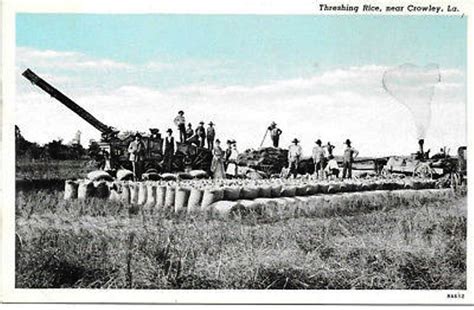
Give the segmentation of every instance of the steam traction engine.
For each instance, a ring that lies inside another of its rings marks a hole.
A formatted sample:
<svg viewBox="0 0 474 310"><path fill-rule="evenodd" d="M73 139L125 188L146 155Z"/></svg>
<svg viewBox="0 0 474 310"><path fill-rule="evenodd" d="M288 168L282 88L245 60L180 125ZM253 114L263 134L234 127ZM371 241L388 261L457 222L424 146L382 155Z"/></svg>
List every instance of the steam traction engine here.
<svg viewBox="0 0 474 310"><path fill-rule="evenodd" d="M132 134L125 137L120 137L119 131L111 126L107 126L54 87L41 78L28 68L22 75L32 83L50 95L63 104L101 132L101 141L98 143L103 155L106 151L110 156L111 163L113 168L125 168L130 169L131 165L128 159L128 147L130 143L134 138ZM172 171L183 171L187 168L194 169L200 169L208 171L210 167L211 157L211 152L206 149L198 147L190 143L178 143L176 153L173 160L172 167ZM142 135L142 140L145 146L145 170L154 168L158 171L162 171L163 157L163 139L157 128L151 128L149 135Z"/></svg>

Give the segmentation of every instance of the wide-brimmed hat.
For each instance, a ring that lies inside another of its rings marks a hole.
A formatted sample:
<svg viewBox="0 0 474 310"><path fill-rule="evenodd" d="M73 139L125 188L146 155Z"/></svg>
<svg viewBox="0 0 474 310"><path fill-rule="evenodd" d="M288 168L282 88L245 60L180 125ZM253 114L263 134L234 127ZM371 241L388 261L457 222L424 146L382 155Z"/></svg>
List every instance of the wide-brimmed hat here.
<svg viewBox="0 0 474 310"><path fill-rule="evenodd" d="M210 123L209 121L209 125L213 125L215 124L211 121Z"/></svg>
<svg viewBox="0 0 474 310"><path fill-rule="evenodd" d="M322 143L323 142L319 139L315 141L316 144L321 145Z"/></svg>
<svg viewBox="0 0 474 310"><path fill-rule="evenodd" d="M231 142L232 144L236 144L237 143L235 139L232 139Z"/></svg>
<svg viewBox="0 0 474 310"><path fill-rule="evenodd" d="M270 125L272 126L276 126L278 124L274 121L272 121Z"/></svg>
<svg viewBox="0 0 474 310"><path fill-rule="evenodd" d="M200 121L199 124L204 124L204 121Z"/></svg>
<svg viewBox="0 0 474 310"><path fill-rule="evenodd" d="M178 114L184 114L184 111L180 110L179 112L178 110Z"/></svg>
<svg viewBox="0 0 474 310"><path fill-rule="evenodd" d="M141 134L140 133L136 133L135 136L135 138L142 138Z"/></svg>
<svg viewBox="0 0 474 310"><path fill-rule="evenodd" d="M168 128L166 132L168 132L172 133L173 132L171 128Z"/></svg>
<svg viewBox="0 0 474 310"><path fill-rule="evenodd" d="M227 140L226 143L228 144L232 144L232 140Z"/></svg>
<svg viewBox="0 0 474 310"><path fill-rule="evenodd" d="M292 140L292 143L299 143L300 141L296 138Z"/></svg>
<svg viewBox="0 0 474 310"><path fill-rule="evenodd" d="M188 123L188 126L192 126L192 123Z"/></svg>
<svg viewBox="0 0 474 310"><path fill-rule="evenodd" d="M345 140L344 144L348 145L352 144L351 143L350 139L346 139L346 142Z"/></svg>
<svg viewBox="0 0 474 310"><path fill-rule="evenodd" d="M221 141L218 139L215 140L216 143L220 143Z"/></svg>

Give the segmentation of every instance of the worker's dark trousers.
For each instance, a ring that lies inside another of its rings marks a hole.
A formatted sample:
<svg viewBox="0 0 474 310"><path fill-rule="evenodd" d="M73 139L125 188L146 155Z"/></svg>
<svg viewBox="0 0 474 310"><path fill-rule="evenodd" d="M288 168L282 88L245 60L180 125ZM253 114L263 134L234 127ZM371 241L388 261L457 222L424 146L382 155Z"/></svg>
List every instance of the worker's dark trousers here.
<svg viewBox="0 0 474 310"><path fill-rule="evenodd" d="M271 136L272 141L273 145L273 147L278 148L279 144L279 136Z"/></svg>
<svg viewBox="0 0 474 310"><path fill-rule="evenodd" d="M209 150L213 150L214 142L214 137L207 137L208 148Z"/></svg>
<svg viewBox="0 0 474 310"><path fill-rule="evenodd" d="M135 161L137 162L132 162L132 169L134 173L134 175L135 181L140 180L143 172L143 166L144 166L142 161Z"/></svg>
<svg viewBox="0 0 474 310"><path fill-rule="evenodd" d="M291 175L292 173L295 178L297 176L298 164L299 164L298 161L293 161L289 163L290 173Z"/></svg>
<svg viewBox="0 0 474 310"><path fill-rule="evenodd" d="M343 178L352 178L352 162L343 162Z"/></svg>
<svg viewBox="0 0 474 310"><path fill-rule="evenodd" d="M164 167L163 167L165 172L171 172L172 170L173 154L167 153L164 154L164 159L163 161Z"/></svg>
<svg viewBox="0 0 474 310"><path fill-rule="evenodd" d="M179 132L180 142L183 143L186 141L186 129L184 124L179 124L178 128Z"/></svg>
<svg viewBox="0 0 474 310"><path fill-rule="evenodd" d="M199 139L199 146L203 148L205 147L205 140L206 140L205 136L200 136Z"/></svg>

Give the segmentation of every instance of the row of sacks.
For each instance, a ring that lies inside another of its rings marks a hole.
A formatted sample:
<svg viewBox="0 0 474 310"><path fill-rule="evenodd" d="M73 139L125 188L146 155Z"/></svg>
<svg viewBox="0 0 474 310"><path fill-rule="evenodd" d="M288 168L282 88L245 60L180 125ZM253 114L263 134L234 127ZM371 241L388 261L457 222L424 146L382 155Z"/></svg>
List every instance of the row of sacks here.
<svg viewBox="0 0 474 310"><path fill-rule="evenodd" d="M192 170L188 172L168 173L164 173L158 174L155 169L151 169L145 173L143 173L142 178L143 180L156 181L160 180L167 181L187 180L198 179L204 179L209 177L208 173L203 170ZM101 170L92 171L87 174L87 179L91 181L110 181L110 182L115 180L120 181L129 181L133 180L133 172L125 169L121 169L114 173Z"/></svg>
<svg viewBox="0 0 474 310"><path fill-rule="evenodd" d="M398 207L404 200L407 204L417 200L429 201L428 200L438 201L440 199L452 199L454 192L450 189L428 189L416 190L407 190L383 191L348 193L341 193L333 195L319 195L303 197L258 198L253 200L221 201L215 202L205 209L220 218L244 217L250 214L255 214L263 217L267 219L278 219L291 218L301 216L314 216L319 217L339 215L349 212L360 212L362 208L372 209L392 207Z"/></svg>
<svg viewBox="0 0 474 310"><path fill-rule="evenodd" d="M174 207L177 212L183 208L197 209L204 208L218 201L254 200L260 198L301 197L313 195L382 190L433 189L436 184L433 180L411 179L402 180L373 180L373 182L322 182L318 183L304 182L299 183L263 182L213 183L205 180L199 181L187 181L175 182L153 181L142 182L120 181L111 182L82 180L77 181L67 180L65 186L65 199L83 199L94 197L134 204L155 204L159 207Z"/></svg>

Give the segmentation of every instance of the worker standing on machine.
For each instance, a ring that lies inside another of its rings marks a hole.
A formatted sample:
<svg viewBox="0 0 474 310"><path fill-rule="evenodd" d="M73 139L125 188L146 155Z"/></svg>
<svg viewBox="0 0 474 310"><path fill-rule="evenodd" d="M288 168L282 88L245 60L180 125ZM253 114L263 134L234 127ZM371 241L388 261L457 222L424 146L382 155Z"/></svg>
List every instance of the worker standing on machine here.
<svg viewBox="0 0 474 310"><path fill-rule="evenodd" d="M190 123L188 123L188 126L186 130L186 140L187 140L193 137L194 135L194 131L192 127L192 124Z"/></svg>
<svg viewBox="0 0 474 310"><path fill-rule="evenodd" d="M276 122L275 124L274 120L268 128L268 132L269 130L271 138L273 146L273 147L278 148L279 144L279 138L282 133L282 130L278 128Z"/></svg>
<svg viewBox="0 0 474 310"><path fill-rule="evenodd" d="M204 126L204 122L202 121L200 121L199 126L196 127L195 133L198 138L200 147L203 148L205 147L206 133Z"/></svg>
<svg viewBox="0 0 474 310"><path fill-rule="evenodd" d="M166 172L171 172L172 170L172 164L175 151L175 141L173 136L172 135L173 130L169 128L167 131L167 136L165 137L164 148L164 158L163 160L164 168Z"/></svg>
<svg viewBox="0 0 474 310"><path fill-rule="evenodd" d="M215 130L214 126L213 128L214 123L212 122L213 121L209 122L209 125L206 132L207 136L208 149L212 151L214 148Z"/></svg>
<svg viewBox="0 0 474 310"><path fill-rule="evenodd" d="M134 140L129 144L128 151L130 155L129 154L129 159L132 164L132 167L134 179L136 181L140 180L142 171L143 169L143 163L145 150L145 146L141 140L142 136L138 133L137 133Z"/></svg>
<svg viewBox="0 0 474 310"><path fill-rule="evenodd" d="M185 123L186 123L183 111L179 111L178 114L179 115L175 117L174 122L178 129L179 133L180 142L183 143L186 141L186 132Z"/></svg>

